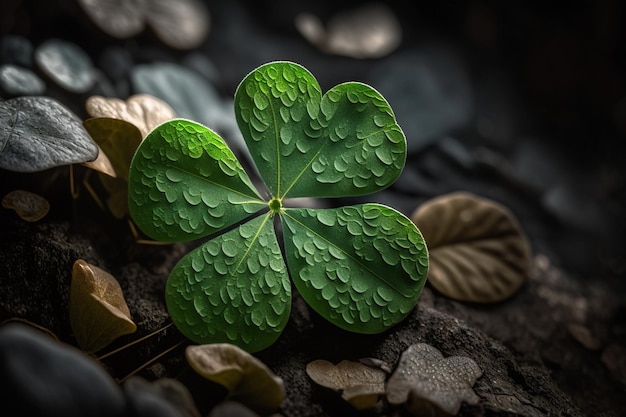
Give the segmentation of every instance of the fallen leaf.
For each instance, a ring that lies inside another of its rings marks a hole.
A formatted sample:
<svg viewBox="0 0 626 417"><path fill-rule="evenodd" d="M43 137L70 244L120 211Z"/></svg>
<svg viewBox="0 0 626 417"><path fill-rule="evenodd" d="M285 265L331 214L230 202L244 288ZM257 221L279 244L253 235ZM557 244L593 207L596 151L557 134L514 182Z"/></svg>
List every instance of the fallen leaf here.
<svg viewBox="0 0 626 417"><path fill-rule="evenodd" d="M354 407L359 410L363 410L371 408L378 402L380 396L385 394L385 385L386 373L380 369L370 367L361 363L344 360L335 365L329 361L323 360L316 360L307 364L306 368L306 372L311 379L318 384L325 387L341 393L343 399L347 401Z"/></svg>
<svg viewBox="0 0 626 417"><path fill-rule="evenodd" d="M139 129L132 123L124 120L106 117L95 117L83 121L83 125L100 148L108 158L117 177L127 182L131 162L135 152L142 140L142 135Z"/></svg>
<svg viewBox="0 0 626 417"><path fill-rule="evenodd" d="M115 179L117 175L114 168L111 162L108 157L100 147L98 147L98 157L94 160L83 163L83 165L89 168L111 177Z"/></svg>
<svg viewBox="0 0 626 417"><path fill-rule="evenodd" d="M136 126L140 130L142 139L156 126L166 121L176 117L174 110L164 101L149 94L137 94L130 96L126 101L113 97L92 96L87 99L85 106L89 115L94 118L110 118L124 120Z"/></svg>
<svg viewBox="0 0 626 417"><path fill-rule="evenodd" d="M46 89L44 81L28 68L24 68L16 65L4 64L6 65L0 65L0 91L4 91L11 96L40 95L44 93Z"/></svg>
<svg viewBox="0 0 626 417"><path fill-rule="evenodd" d="M23 190L14 190L5 195L2 200L2 207L15 210L19 217L28 222L34 222L39 220L46 216L49 211L50 206L47 200L37 194Z"/></svg>
<svg viewBox="0 0 626 417"><path fill-rule="evenodd" d="M191 367L199 374L205 378L224 386L228 391L228 399L240 402L260 414L269 414L276 411L284 400L284 389L282 379L274 374L266 365L249 353L234 345L226 343L218 343L202 345L191 345L186 348L186 358Z"/></svg>
<svg viewBox="0 0 626 417"><path fill-rule="evenodd" d="M504 300L512 296L522 286L529 276L532 259L530 243L517 220L509 210L500 204L467 192L455 192L429 200L416 209L411 217L422 233L429 247L430 267L428 274L428 281L437 291L450 298L462 301L481 303L492 303Z"/></svg>
<svg viewBox="0 0 626 417"><path fill-rule="evenodd" d="M81 349L89 354L101 349L120 336L136 332L136 326L132 319L121 288L118 282L112 275L98 267L90 264L80 258L73 264L69 308L70 322L74 335Z"/></svg>
<svg viewBox="0 0 626 417"><path fill-rule="evenodd" d="M128 213L128 176L131 160L142 139L142 135L139 129L133 124L124 120L105 117L95 117L83 121L84 126L99 146L102 154L106 155L106 159L115 175L111 175L108 171L109 166L100 165L104 160L99 158L95 162L100 164L88 163L84 165L99 171L99 179L108 193L107 206L110 212L118 219L124 218ZM101 169L106 168L107 172Z"/></svg>
<svg viewBox="0 0 626 417"><path fill-rule="evenodd" d="M472 389L477 378L482 375L482 371L471 358L460 356L451 356L444 358L440 351L426 343L418 343L410 346L402 354L398 366L387 382L386 392L389 403L396 405L405 403L410 412L416 416L442 414L455 415L459 412L462 401L471 404L478 404L479 398Z"/></svg>
<svg viewBox="0 0 626 417"><path fill-rule="evenodd" d="M98 147L82 124L82 120L58 101L49 97L31 96L15 98L0 102L0 168L20 172L35 172L58 166L85 162L95 160L98 155Z"/></svg>
<svg viewBox="0 0 626 417"><path fill-rule="evenodd" d="M204 3L198 0L177 0L175 3L170 0L148 0L146 10L146 19L158 37L167 45L177 49L191 49L200 46L206 38L209 31L210 23L210 17L209 12Z"/></svg>
<svg viewBox="0 0 626 417"><path fill-rule="evenodd" d="M603 343L597 335L588 327L582 324L578 323L569 323L565 325L570 335L586 348L590 350L598 350L603 347Z"/></svg>
<svg viewBox="0 0 626 417"><path fill-rule="evenodd" d="M611 343L604 348L601 354L601 360L604 365L621 384L626 384L626 347L619 343Z"/></svg>
<svg viewBox="0 0 626 417"><path fill-rule="evenodd" d="M389 54L399 46L402 38L401 26L393 10L383 2L366 4L344 13L338 14L328 21L326 30L319 18L309 13L302 13L296 17L295 25L303 37L324 52L356 58L378 58Z"/></svg>
<svg viewBox="0 0 626 417"><path fill-rule="evenodd" d="M34 58L40 70L58 85L68 91L74 93L82 93L86 92L95 84L96 78L95 68L88 54L80 47L75 43L59 39L49 39L41 44L35 51Z"/></svg>
<svg viewBox="0 0 626 417"><path fill-rule="evenodd" d="M179 49L191 49L200 45L205 39L209 31L210 21L209 11L203 2L196 0L180 0L173 2L169 0L143 0L139 1L113 0L78 0L85 12L99 28L111 36L122 39L136 35L144 30L147 22L158 36L166 45Z"/></svg>

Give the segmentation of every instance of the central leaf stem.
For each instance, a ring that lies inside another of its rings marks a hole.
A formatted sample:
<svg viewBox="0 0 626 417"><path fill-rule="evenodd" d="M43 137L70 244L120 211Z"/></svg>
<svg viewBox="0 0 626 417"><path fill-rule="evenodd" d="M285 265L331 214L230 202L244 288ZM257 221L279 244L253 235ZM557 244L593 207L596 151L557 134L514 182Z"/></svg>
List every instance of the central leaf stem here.
<svg viewBox="0 0 626 417"><path fill-rule="evenodd" d="M273 213L278 213L281 211L282 207L282 203L281 199L275 197L271 199L268 204L270 209Z"/></svg>

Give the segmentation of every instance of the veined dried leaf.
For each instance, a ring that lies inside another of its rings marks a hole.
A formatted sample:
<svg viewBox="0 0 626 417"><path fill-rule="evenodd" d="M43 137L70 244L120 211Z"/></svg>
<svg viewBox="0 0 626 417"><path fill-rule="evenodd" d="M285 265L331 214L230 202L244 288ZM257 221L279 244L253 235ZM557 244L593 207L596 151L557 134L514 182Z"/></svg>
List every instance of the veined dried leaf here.
<svg viewBox="0 0 626 417"><path fill-rule="evenodd" d="M90 353L98 351L120 336L136 332L136 324L131 320L130 311L125 300L119 283L112 275L98 267L90 264L80 258L73 264L69 309L71 326L78 344L83 351Z"/></svg>
<svg viewBox="0 0 626 417"><path fill-rule="evenodd" d="M197 373L210 380L226 387L229 393L229 399L238 401L260 414L270 414L279 408L284 399L284 389L282 379L274 374L267 366L249 353L232 344L224 343L194 345L186 347L186 357L189 364Z"/></svg>
<svg viewBox="0 0 626 417"><path fill-rule="evenodd" d="M5 195L2 200L2 207L15 210L18 215L24 220L30 222L34 222L39 220L46 216L50 208L48 201L37 194L23 190L14 190Z"/></svg>
<svg viewBox="0 0 626 417"><path fill-rule="evenodd" d="M491 200L466 192L455 192L427 201L415 210L411 218L421 231L430 250L430 268L428 274L428 281L437 290L446 296L457 300L481 303L492 303L502 301L513 295L528 278L531 265L531 250L529 241L513 214L505 207Z"/></svg>
<svg viewBox="0 0 626 417"><path fill-rule="evenodd" d="M378 402L380 395L385 394L385 385L386 373L380 369L370 367L361 363L344 360L335 365L329 361L323 360L315 360L306 365L306 371L309 377L318 384L325 387L341 393L343 399L347 401L354 407L359 410L363 410L371 408Z"/></svg>
<svg viewBox="0 0 626 417"><path fill-rule="evenodd" d="M403 354L396 369L389 379L386 390L388 402L395 405L406 403L408 409L416 416L441 414L456 415L460 409L461 403L476 404L480 400L472 388L477 378L482 375L482 371L471 358L459 356L451 356L444 358L439 350L425 343L418 343L410 346Z"/></svg>
<svg viewBox="0 0 626 417"><path fill-rule="evenodd" d="M164 101L154 96L147 94L136 94L129 97L126 101L113 97L109 98L100 96L92 96L87 99L86 104L86 110L92 118L110 118L124 120L136 126L141 131L141 138L143 138L155 127L163 122L170 120L176 117L174 110Z"/></svg>
<svg viewBox="0 0 626 417"><path fill-rule="evenodd" d="M379 2L364 5L349 12L337 15L329 21L326 30L318 17L304 12L296 17L295 26L305 38L324 52L356 58L376 58L384 56L390 53L398 47L402 39L401 26L394 12L385 3Z"/></svg>

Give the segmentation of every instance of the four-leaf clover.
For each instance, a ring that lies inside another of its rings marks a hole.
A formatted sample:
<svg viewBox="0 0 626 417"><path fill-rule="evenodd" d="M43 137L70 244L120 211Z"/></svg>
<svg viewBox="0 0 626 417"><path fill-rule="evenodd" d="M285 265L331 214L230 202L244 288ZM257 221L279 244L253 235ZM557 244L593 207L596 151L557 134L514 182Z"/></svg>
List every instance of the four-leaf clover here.
<svg viewBox="0 0 626 417"><path fill-rule="evenodd" d="M198 123L184 119L174 119L157 126L140 145L132 161L129 180L129 209L134 222L151 238L162 241L186 241L207 237L211 238L183 257L171 272L166 287L167 308L180 332L198 344L230 342L252 353L274 344L287 323L291 306L291 280L305 301L317 312L336 326L350 331L369 334L381 332L401 321L414 307L424 285L428 269L428 250L420 232L411 220L391 207L374 203L323 209L285 207L286 197L339 197L367 195L388 187L399 177L406 159L406 140L387 101L373 88L357 81L340 84L324 94L312 73L296 63L282 61L265 64L248 74L237 88L234 99L236 119L266 189L259 190L220 135Z"/></svg>

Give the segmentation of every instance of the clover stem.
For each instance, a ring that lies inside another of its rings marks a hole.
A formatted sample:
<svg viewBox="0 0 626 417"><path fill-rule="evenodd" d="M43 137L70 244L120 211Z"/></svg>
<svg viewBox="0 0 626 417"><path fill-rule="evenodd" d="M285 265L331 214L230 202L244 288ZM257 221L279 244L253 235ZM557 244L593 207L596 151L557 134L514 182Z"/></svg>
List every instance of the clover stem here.
<svg viewBox="0 0 626 417"><path fill-rule="evenodd" d="M130 342L114 350L100 356L96 357L97 360L102 360L119 352L134 345L143 341L163 331L173 325L173 321L165 326L152 332L152 333L146 335L140 338Z"/></svg>
<svg viewBox="0 0 626 417"><path fill-rule="evenodd" d="M177 343L164 351L160 353L132 371L122 378L120 379L116 379L117 384L123 384L127 380L136 374L141 370L145 368L165 355L169 353L177 348L183 344L186 341L184 340Z"/></svg>

